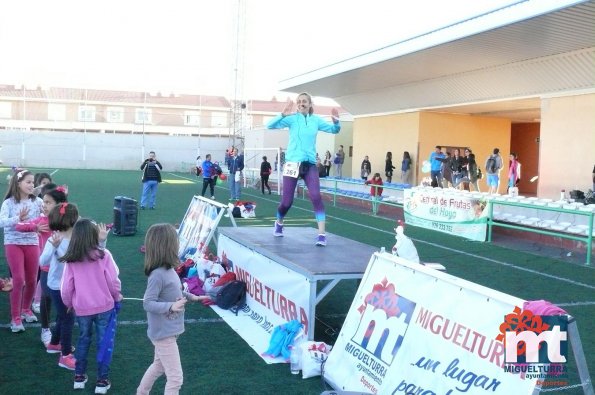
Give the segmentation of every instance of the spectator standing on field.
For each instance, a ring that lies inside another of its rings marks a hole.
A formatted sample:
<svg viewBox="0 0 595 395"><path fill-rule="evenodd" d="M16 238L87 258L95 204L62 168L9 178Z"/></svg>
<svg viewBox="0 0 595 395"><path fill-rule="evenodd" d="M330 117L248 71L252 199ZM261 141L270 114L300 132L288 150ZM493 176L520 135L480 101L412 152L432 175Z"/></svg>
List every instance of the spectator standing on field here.
<svg viewBox="0 0 595 395"><path fill-rule="evenodd" d="M410 184L411 182L411 174L412 160L408 151L404 151L402 160L401 169L401 182L405 184ZM391 181L386 181L389 182Z"/></svg>
<svg viewBox="0 0 595 395"><path fill-rule="evenodd" d="M268 189L268 193L270 196L271 192L271 189L268 183L270 174L272 173L272 169L270 164L267 160L267 156L263 156L262 159L263 160L261 164L260 174L261 180L261 191L263 195L265 187Z"/></svg>
<svg viewBox="0 0 595 395"><path fill-rule="evenodd" d="M203 296L197 296L184 291L179 277L174 269L179 265L178 251L179 243L176 230L171 224L153 224L146 233L145 244L146 248L144 266L145 275L148 276L147 285L143 299L143 307L147 314L147 335L154 347L154 355L152 363L146 370L136 391L136 395L149 395L156 380L164 374L166 379L164 394L178 394L183 384L183 372L177 340L184 331L184 315L186 303L204 300L209 297Z"/></svg>
<svg viewBox="0 0 595 395"><path fill-rule="evenodd" d="M442 146L436 146L435 151L431 153L429 157L429 161L431 166L430 171L431 169L431 187L438 187L442 188L441 173L442 160L446 156L441 152Z"/></svg>
<svg viewBox="0 0 595 395"><path fill-rule="evenodd" d="M494 194L498 192L499 180L499 173L503 166L502 159L499 153L499 148L494 148L492 153L486 160L485 166L485 170L487 175L487 183L489 188L488 191L490 194Z"/></svg>
<svg viewBox="0 0 595 395"><path fill-rule="evenodd" d="M446 158L443 159L442 170L442 176L443 188L448 188L454 186L453 181L453 159L450 151L446 151Z"/></svg>
<svg viewBox="0 0 595 395"><path fill-rule="evenodd" d="M332 164L332 154L327 150L323 161L323 165L325 169L325 177L329 177L330 173L330 169Z"/></svg>
<svg viewBox="0 0 595 395"><path fill-rule="evenodd" d="M11 319L10 328L13 333L25 331L22 321L30 323L37 322L37 318L31 310L31 305L34 295L36 286L40 252L39 247L39 237L37 231L19 232L16 228L17 223L29 221L40 216L42 212L43 201L34 194L34 174L27 170L23 169L13 174L6 194L0 210L0 225L3 229L5 254L12 278L13 289L10 295L10 309Z"/></svg>
<svg viewBox="0 0 595 395"><path fill-rule="evenodd" d="M141 165L140 168L143 172L142 182L143 186L140 205L140 209L143 210L147 207L151 209L155 209L157 188L158 184L162 182L161 174L162 166L160 162L156 160L156 155L154 151L150 151L149 156Z"/></svg>
<svg viewBox="0 0 595 395"><path fill-rule="evenodd" d="M521 176L521 165L518 161L518 157L516 153L511 152L509 156L508 184L508 190L513 187L516 187L520 180Z"/></svg>
<svg viewBox="0 0 595 395"><path fill-rule="evenodd" d="M341 178L342 178L342 167L344 163L345 155L344 149L343 145L339 145L339 149L335 155L334 161L335 167L335 176Z"/></svg>
<svg viewBox="0 0 595 395"><path fill-rule="evenodd" d="M244 159L243 155L238 155L238 148L232 148L231 153L226 163L229 171L230 200L239 201L241 194L241 183L242 173L244 166Z"/></svg>
<svg viewBox="0 0 595 395"><path fill-rule="evenodd" d="M215 198L214 194L214 190L218 175L216 171L216 167L211 160L211 154L207 154L203 163L202 161L202 166L203 186L201 196L205 194L207 187L209 187L211 199Z"/></svg>
<svg viewBox="0 0 595 395"><path fill-rule="evenodd" d="M392 151L391 153L390 151L386 153L385 164L385 172L387 183L393 182L392 181L393 170L395 169L395 166L393 166L392 159Z"/></svg>
<svg viewBox="0 0 595 395"><path fill-rule="evenodd" d="M366 155L363 160L361 164L361 178L365 181L367 181L368 177L371 173L371 164L369 160L369 157Z"/></svg>

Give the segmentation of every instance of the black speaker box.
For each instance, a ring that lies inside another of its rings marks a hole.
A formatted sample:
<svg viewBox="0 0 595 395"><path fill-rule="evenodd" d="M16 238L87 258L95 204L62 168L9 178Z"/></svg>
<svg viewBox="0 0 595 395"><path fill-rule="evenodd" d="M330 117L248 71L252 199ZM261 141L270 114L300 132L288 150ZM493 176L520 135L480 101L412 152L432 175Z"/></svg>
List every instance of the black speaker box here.
<svg viewBox="0 0 595 395"><path fill-rule="evenodd" d="M134 235L136 232L138 216L138 203L134 199L122 196L116 196L114 199L114 218L112 231L114 235L123 236L127 236Z"/></svg>

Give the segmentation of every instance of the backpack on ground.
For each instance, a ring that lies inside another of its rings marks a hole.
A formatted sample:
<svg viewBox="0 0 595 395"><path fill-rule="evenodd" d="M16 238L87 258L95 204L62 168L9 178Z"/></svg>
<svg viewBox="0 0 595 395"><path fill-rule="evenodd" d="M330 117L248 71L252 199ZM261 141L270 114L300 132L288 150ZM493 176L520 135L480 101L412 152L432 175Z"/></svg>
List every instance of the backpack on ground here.
<svg viewBox="0 0 595 395"><path fill-rule="evenodd" d="M493 174L497 172L497 165L496 161L494 157L490 156L487 161L486 164L486 170L489 174Z"/></svg>
<svg viewBox="0 0 595 395"><path fill-rule="evenodd" d="M237 315L239 310L246 304L246 285L245 281L235 280L224 285L216 294L215 303L219 308L231 311Z"/></svg>

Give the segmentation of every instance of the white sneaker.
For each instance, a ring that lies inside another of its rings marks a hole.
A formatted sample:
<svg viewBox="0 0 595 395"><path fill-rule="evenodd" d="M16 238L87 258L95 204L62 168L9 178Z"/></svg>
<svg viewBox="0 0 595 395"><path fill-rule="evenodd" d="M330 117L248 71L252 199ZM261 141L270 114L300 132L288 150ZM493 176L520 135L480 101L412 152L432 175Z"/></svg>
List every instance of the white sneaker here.
<svg viewBox="0 0 595 395"><path fill-rule="evenodd" d="M75 375L74 383L73 385L73 389L84 389L85 387L85 385L88 380L88 379L87 375Z"/></svg>
<svg viewBox="0 0 595 395"><path fill-rule="evenodd" d="M111 382L107 379L103 379L105 380L98 380L96 384L95 390L95 394L107 394L108 391L111 387Z"/></svg>
<svg viewBox="0 0 595 395"><path fill-rule="evenodd" d="M24 332L25 330L25 329L22 323L16 323L12 321L10 326L11 330L13 333Z"/></svg>
<svg viewBox="0 0 595 395"><path fill-rule="evenodd" d="M41 313L40 312L40 303L34 302L31 307L32 311L37 314Z"/></svg>
<svg viewBox="0 0 595 395"><path fill-rule="evenodd" d="M23 311L21 315L21 319L28 323L30 323L37 322L38 320L36 316L30 311Z"/></svg>
<svg viewBox="0 0 595 395"><path fill-rule="evenodd" d="M47 346L50 343L52 334L50 328L42 328L41 331L41 340L47 348Z"/></svg>

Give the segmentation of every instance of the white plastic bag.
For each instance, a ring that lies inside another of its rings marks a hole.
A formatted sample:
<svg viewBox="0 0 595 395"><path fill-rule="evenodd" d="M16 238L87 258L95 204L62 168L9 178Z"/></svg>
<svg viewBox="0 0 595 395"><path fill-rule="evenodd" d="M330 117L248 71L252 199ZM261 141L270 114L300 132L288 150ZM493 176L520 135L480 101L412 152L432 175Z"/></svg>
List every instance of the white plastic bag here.
<svg viewBox="0 0 595 395"><path fill-rule="evenodd" d="M239 171L236 171L234 174L234 178L235 182L239 182L241 179L241 175Z"/></svg>
<svg viewBox="0 0 595 395"><path fill-rule="evenodd" d="M396 233L396 244L393 246L392 251L393 255L396 255L414 263L420 263L418 253L415 246L410 238L404 235L404 231L403 226L399 226L395 229Z"/></svg>
<svg viewBox="0 0 595 395"><path fill-rule="evenodd" d="M240 210L240 214L242 218L255 218L255 212L256 204L252 203L247 205L241 205L239 206Z"/></svg>
<svg viewBox="0 0 595 395"><path fill-rule="evenodd" d="M325 362L332 347L324 342L304 341L299 346L301 349L301 359L302 378L305 379L321 375L321 367L323 362Z"/></svg>
<svg viewBox="0 0 595 395"><path fill-rule="evenodd" d="M217 263L213 263L211 267L211 270L207 278L205 279L204 284L204 288L206 292L208 292L212 289L214 285L219 279L222 275L226 273L225 269L221 264Z"/></svg>
<svg viewBox="0 0 595 395"><path fill-rule="evenodd" d="M198 277L204 282L209 275L211 271L213 265L213 261L210 260L203 257L198 257L196 260L196 266Z"/></svg>

